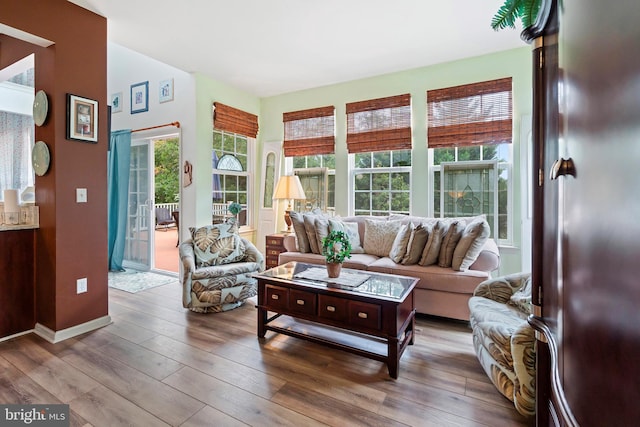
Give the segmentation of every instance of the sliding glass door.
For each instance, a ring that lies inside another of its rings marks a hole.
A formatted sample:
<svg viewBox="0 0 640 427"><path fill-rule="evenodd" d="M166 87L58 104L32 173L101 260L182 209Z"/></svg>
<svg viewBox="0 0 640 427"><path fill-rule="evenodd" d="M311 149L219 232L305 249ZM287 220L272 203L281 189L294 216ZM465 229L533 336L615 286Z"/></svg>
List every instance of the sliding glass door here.
<svg viewBox="0 0 640 427"><path fill-rule="evenodd" d="M150 165L153 154L150 150L150 142L146 141L132 141L130 169L129 200L126 244L124 258L126 266L139 270L146 271L152 269L151 252L153 245L154 222L152 217L153 211L153 196L151 192L150 177Z"/></svg>

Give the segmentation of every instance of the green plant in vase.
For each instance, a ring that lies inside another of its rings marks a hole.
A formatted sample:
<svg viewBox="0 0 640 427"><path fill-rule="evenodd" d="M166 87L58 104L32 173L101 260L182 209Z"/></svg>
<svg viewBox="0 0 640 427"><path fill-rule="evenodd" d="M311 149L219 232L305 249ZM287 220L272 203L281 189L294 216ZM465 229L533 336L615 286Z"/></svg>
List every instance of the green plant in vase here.
<svg viewBox="0 0 640 427"><path fill-rule="evenodd" d="M237 215L241 212L242 208L242 204L235 202L233 202L227 205L227 211L233 215L233 219L234 223L237 222Z"/></svg>
<svg viewBox="0 0 640 427"><path fill-rule="evenodd" d="M339 276L342 264L344 260L351 257L351 244L348 236L345 232L334 230L329 233L322 241L322 254L325 258L329 278L334 278Z"/></svg>

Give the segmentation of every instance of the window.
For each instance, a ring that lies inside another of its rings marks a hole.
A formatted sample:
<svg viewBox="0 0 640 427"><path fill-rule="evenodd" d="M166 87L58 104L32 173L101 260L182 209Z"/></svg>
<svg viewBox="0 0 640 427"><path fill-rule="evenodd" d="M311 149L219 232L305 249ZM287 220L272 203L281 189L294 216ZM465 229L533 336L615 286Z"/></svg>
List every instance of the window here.
<svg viewBox="0 0 640 427"><path fill-rule="evenodd" d="M334 106L323 107L284 113L283 117L284 129L284 156L292 158L294 173L300 177L301 183L307 194L307 200L295 202L295 210L311 210L318 207L324 211L335 211L335 110Z"/></svg>
<svg viewBox="0 0 640 427"><path fill-rule="evenodd" d="M355 164L352 169L353 195L353 209L355 215L367 215L384 216L392 213L403 214L410 214L411 162L411 150L399 150L397 151L389 151L366 153L358 153L354 155Z"/></svg>
<svg viewBox="0 0 640 427"><path fill-rule="evenodd" d="M411 162L411 117L410 94L401 95L347 104L347 146L352 160L351 177L353 211L355 215L387 215L393 213L410 214Z"/></svg>
<svg viewBox="0 0 640 427"><path fill-rule="evenodd" d="M249 214L250 210L249 201L253 199L251 192L251 177L250 170L254 170L253 163L254 147L258 129L257 116L227 106L219 103L214 103L214 123L212 153L213 176L212 183L212 218L214 223L223 221L227 213L227 205L232 202L240 203L243 208L238 217L239 226L251 225Z"/></svg>
<svg viewBox="0 0 640 427"><path fill-rule="evenodd" d="M17 189L19 194L29 187L34 186L35 178L31 160L31 154L35 139L34 121L32 115L32 108L34 97L34 82L35 72L33 55L31 55L0 71L0 98L4 101L0 113L0 200L5 189Z"/></svg>
<svg viewBox="0 0 640 427"><path fill-rule="evenodd" d="M512 122L512 101L511 78L502 79L436 90L427 92L428 121L428 145L430 149L430 168L433 195L432 202L434 216L439 217L486 215L491 226L493 236L503 243L510 243L512 239L512 227L510 217L512 152L511 148Z"/></svg>

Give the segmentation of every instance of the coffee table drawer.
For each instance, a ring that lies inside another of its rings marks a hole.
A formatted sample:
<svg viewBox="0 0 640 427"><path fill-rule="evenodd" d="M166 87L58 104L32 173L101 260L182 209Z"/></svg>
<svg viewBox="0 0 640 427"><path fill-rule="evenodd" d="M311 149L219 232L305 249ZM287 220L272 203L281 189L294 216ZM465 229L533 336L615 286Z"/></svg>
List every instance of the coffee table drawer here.
<svg viewBox="0 0 640 427"><path fill-rule="evenodd" d="M316 301L316 294L299 290L291 289L289 293L289 309L294 312L307 314L311 315L315 315L317 306Z"/></svg>
<svg viewBox="0 0 640 427"><path fill-rule="evenodd" d="M345 322L348 317L348 300L340 298L324 295L319 295L319 305L318 316L322 318L328 319L340 322Z"/></svg>
<svg viewBox="0 0 640 427"><path fill-rule="evenodd" d="M351 324L363 327L370 329L379 330L381 329L381 305L367 303L356 301L349 301L349 307L348 322Z"/></svg>
<svg viewBox="0 0 640 427"><path fill-rule="evenodd" d="M266 285L265 290L265 295L266 303L265 303L268 307L282 309L287 309L289 300L289 293L287 288L271 285Z"/></svg>

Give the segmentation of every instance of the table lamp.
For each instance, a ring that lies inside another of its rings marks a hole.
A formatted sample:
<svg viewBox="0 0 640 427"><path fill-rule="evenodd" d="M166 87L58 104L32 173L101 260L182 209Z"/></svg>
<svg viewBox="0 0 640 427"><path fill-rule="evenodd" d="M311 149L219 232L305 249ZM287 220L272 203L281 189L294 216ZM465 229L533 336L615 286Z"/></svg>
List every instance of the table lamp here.
<svg viewBox="0 0 640 427"><path fill-rule="evenodd" d="M273 198L275 200L287 200L288 205L285 214L285 222L287 225L287 233L291 235L292 229L292 222L289 213L293 208L291 201L294 200L302 200L307 199L298 176L294 175L285 175L279 178Z"/></svg>

